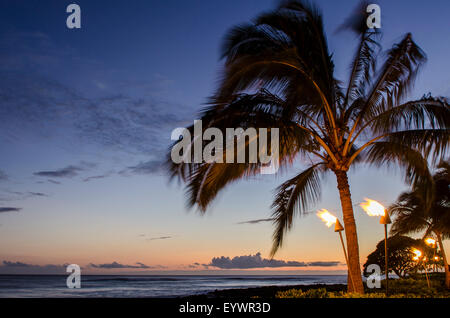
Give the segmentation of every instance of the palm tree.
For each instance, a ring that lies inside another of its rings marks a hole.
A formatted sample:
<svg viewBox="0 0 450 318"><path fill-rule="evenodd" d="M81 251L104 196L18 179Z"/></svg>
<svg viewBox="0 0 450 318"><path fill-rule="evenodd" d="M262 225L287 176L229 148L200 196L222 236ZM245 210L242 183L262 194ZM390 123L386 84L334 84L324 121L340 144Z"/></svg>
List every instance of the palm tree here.
<svg viewBox="0 0 450 318"><path fill-rule="evenodd" d="M392 234L403 234L425 232L424 237L432 233L436 236L443 258L445 270L445 286L450 289L450 276L449 265L446 256L442 240L450 238L450 162L443 162L438 166L438 170L430 181L422 184L418 184L409 192L402 193L396 202L389 209L390 213L396 216L395 220L391 229ZM428 189L433 189L430 198Z"/></svg>
<svg viewBox="0 0 450 318"><path fill-rule="evenodd" d="M222 44L223 71L219 86L201 115L204 128L215 127L225 131L225 127L279 128L279 161L282 168L290 167L297 159L306 158L313 163L308 168L278 187L272 207L274 227L272 257L282 245L285 233L291 228L294 216L304 214L320 197L320 180L326 172L334 172L340 196L348 250L349 271L354 279L354 289L349 285L349 291L363 292L357 234L347 172L354 163L361 161L377 165L396 163L405 168L408 181L415 182L426 172L427 166L420 152L430 153L432 149L438 158L449 143L450 110L448 102L442 98L427 97L405 102L405 97L420 67L426 59L423 51L414 43L410 33L388 51L383 66L375 73L378 33L367 28L365 8L359 8L357 18L347 20L344 27L358 34L358 48L352 62L347 87L343 88L341 84L334 76L334 62L328 49L321 13L315 6L299 1L282 1L274 11L262 14L250 23L236 26L229 31ZM204 212L220 191L234 181L259 174L261 163L229 163L211 162L174 164L169 161L171 175L187 183L188 204Z"/></svg>

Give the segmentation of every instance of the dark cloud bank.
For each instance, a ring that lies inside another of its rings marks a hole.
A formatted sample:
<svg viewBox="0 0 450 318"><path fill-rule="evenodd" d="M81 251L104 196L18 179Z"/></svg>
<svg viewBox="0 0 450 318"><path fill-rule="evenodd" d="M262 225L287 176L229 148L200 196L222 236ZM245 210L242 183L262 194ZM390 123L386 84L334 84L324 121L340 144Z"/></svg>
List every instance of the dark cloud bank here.
<svg viewBox="0 0 450 318"><path fill-rule="evenodd" d="M37 265L25 263L19 261L13 262L4 260L0 266L0 274L60 274L66 274L66 267L70 264L63 264L57 265L53 264L41 265Z"/></svg>
<svg viewBox="0 0 450 318"><path fill-rule="evenodd" d="M324 267L330 267L335 266L341 263L338 261L332 261L324 262L326 261L308 262L288 261L262 258L259 252L254 255L236 256L232 258L223 256L219 257L214 257L209 264L204 264L204 266L209 267L216 267L222 269L240 269L263 268L295 267L311 267L315 266Z"/></svg>
<svg viewBox="0 0 450 318"><path fill-rule="evenodd" d="M22 262L18 261L10 261L4 260L0 266L0 274L62 274L66 275L66 269L69 263L63 264L58 264L36 265ZM109 270L120 269L163 269L167 267L161 265L151 266L138 262L133 265L123 264L113 261L112 263L96 264L91 263L87 267L95 269Z"/></svg>

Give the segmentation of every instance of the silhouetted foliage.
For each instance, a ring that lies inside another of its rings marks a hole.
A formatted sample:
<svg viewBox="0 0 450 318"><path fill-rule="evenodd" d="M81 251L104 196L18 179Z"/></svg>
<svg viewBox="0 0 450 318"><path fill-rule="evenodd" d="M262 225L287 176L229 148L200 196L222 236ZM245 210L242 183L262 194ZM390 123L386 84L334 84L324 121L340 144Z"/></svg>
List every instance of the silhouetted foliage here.
<svg viewBox="0 0 450 318"><path fill-rule="evenodd" d="M399 277L403 278L412 273L423 270L422 264L412 259L414 255L411 250L415 248L423 252L427 259L432 260L433 256L433 249L426 245L423 240L410 238L409 236L396 235L388 238L388 266L389 272L393 272ZM363 265L365 277L371 274L367 272L367 267L371 264L376 264L380 266L382 275L385 273L385 240L381 240L377 245L375 251L368 255L366 263Z"/></svg>
<svg viewBox="0 0 450 318"><path fill-rule="evenodd" d="M430 178L414 185L411 191L402 193L397 200L389 209L389 213L395 217L391 231L392 234L422 233L424 236L433 235L436 237L443 255L443 260L445 265L446 279L446 286L450 289L450 272L442 240L450 238L450 165L448 161L442 161L438 166L436 173Z"/></svg>

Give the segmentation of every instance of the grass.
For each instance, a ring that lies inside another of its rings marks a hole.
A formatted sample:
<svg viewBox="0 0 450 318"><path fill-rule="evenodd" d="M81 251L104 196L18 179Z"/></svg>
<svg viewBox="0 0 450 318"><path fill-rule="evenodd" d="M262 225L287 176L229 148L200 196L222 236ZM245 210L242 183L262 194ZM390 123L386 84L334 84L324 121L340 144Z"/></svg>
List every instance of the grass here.
<svg viewBox="0 0 450 318"><path fill-rule="evenodd" d="M389 296L387 297L384 292L385 288L385 281L381 281L381 288L377 289L366 289L364 294L352 293L348 293L345 291L331 291L324 287L308 289L304 290L295 288L277 292L274 298L450 298L450 291L445 289L443 285L443 276L438 273L430 276L430 286L429 288L425 277L421 275L417 275L413 277L405 279L394 279L389 281Z"/></svg>

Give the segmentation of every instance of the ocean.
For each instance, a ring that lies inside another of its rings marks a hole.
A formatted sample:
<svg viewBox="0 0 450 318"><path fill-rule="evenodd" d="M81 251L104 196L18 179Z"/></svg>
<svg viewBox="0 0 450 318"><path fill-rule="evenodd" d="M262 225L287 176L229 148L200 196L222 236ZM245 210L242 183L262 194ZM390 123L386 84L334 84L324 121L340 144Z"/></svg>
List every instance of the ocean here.
<svg viewBox="0 0 450 318"><path fill-rule="evenodd" d="M100 297L174 297L203 294L216 290L265 286L286 285L333 284L345 284L347 280L346 275L320 275L258 276L248 275L224 276L200 275L166 276L162 275L140 276L85 275L81 277L81 289L70 289L66 287L67 276L57 275L0 275L0 298L17 297L41 297L48 298L71 297L87 297L91 298Z"/></svg>

